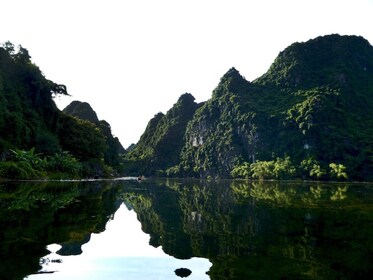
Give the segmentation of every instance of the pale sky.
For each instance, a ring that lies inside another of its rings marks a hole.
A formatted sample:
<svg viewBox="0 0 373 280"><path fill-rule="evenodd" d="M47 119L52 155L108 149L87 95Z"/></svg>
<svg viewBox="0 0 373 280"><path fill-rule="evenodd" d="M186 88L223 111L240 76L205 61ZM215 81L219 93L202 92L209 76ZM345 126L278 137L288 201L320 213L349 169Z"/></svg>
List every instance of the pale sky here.
<svg viewBox="0 0 373 280"><path fill-rule="evenodd" d="M373 44L373 0L178 0L0 0L0 42L10 41L16 45L20 44L29 51L33 61L41 70L47 79L66 85L68 92L73 97L56 99L57 106L62 109L73 100L88 102L98 114L99 119L110 123L113 134L118 137L125 148L138 141L149 120L158 112L166 113L183 93L190 92L199 102L208 100L220 79L231 67L235 67L247 80L252 81L265 73L280 51L295 42L303 42L318 36L336 33L343 35L360 35Z"/></svg>

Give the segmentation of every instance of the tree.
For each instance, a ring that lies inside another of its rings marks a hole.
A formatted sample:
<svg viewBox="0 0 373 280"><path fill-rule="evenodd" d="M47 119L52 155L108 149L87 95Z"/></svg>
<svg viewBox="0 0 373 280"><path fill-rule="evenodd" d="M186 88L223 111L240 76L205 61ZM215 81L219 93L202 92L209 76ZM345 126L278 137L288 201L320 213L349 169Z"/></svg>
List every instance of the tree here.
<svg viewBox="0 0 373 280"><path fill-rule="evenodd" d="M348 179L348 176L346 172L346 167L342 164L331 163L329 164L330 170L330 176L331 178L342 179Z"/></svg>
<svg viewBox="0 0 373 280"><path fill-rule="evenodd" d="M276 179L287 179L292 178L294 177L296 173L296 169L294 165L293 165L289 156L284 157L286 158L282 158L278 157L275 162L273 172Z"/></svg>
<svg viewBox="0 0 373 280"><path fill-rule="evenodd" d="M250 163L246 162L245 162L241 165L235 166L231 172L231 176L234 178L249 178L251 174Z"/></svg>
<svg viewBox="0 0 373 280"><path fill-rule="evenodd" d="M2 44L2 47L11 55L13 55L15 53L15 49L14 44L9 41L6 41L6 42Z"/></svg>
<svg viewBox="0 0 373 280"><path fill-rule="evenodd" d="M252 176L253 178L257 178L262 180L265 179L274 178L275 161L257 161L256 162L251 164L250 167L250 168L252 172Z"/></svg>
<svg viewBox="0 0 373 280"><path fill-rule="evenodd" d="M319 179L324 178L326 174L326 170L322 169L318 162L314 159L312 158L303 159L300 165L301 170L304 176L312 178Z"/></svg>
<svg viewBox="0 0 373 280"><path fill-rule="evenodd" d="M69 116L62 116L59 123L60 127L58 131L59 139L60 139L63 150L70 151L74 156L83 161L91 159L102 159L106 150L105 139L104 135L101 133L100 129L90 122L82 120Z"/></svg>
<svg viewBox="0 0 373 280"><path fill-rule="evenodd" d="M27 49L22 47L20 44L18 47L18 51L14 56L14 57L18 62L26 64L32 62L30 61L31 57Z"/></svg>

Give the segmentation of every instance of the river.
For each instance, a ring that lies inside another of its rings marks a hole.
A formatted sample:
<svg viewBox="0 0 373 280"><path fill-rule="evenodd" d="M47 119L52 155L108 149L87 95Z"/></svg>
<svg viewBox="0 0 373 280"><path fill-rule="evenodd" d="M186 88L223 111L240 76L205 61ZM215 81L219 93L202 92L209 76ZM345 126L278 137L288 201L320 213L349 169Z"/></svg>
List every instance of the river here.
<svg viewBox="0 0 373 280"><path fill-rule="evenodd" d="M212 181L151 179L142 181L118 179L106 180L51 182L0 182L0 258L0 278L39 280L58 279L225 279L369 279L373 273L373 184L353 183L283 182Z"/></svg>

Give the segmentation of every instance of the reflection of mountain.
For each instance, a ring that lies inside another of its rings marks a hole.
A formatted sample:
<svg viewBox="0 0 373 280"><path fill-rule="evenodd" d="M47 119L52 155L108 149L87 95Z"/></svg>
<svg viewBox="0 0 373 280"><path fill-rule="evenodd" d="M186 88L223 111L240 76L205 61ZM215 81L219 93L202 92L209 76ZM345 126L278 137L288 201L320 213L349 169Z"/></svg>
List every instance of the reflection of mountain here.
<svg viewBox="0 0 373 280"><path fill-rule="evenodd" d="M90 240L91 234L87 234L87 235L82 238L84 239L79 238L80 240L73 242L70 241L66 243L61 243L60 245L62 246L61 249L56 252L59 255L63 256L76 255L80 255L82 252L82 245L89 242Z"/></svg>
<svg viewBox="0 0 373 280"><path fill-rule="evenodd" d="M184 184L169 181L167 184L149 185L147 190L135 195L127 193L122 194L133 206L142 224L143 230L151 235L151 245L161 246L166 253L179 258L189 258L193 256L209 258L213 265L209 273L212 279L292 279L336 279L346 277L346 279L363 279L371 274L372 248L368 246L372 241L371 235L372 227L363 227L373 221L372 215L368 214L372 207L358 202L362 186L358 187L359 192L353 192L356 188L325 185L321 186L263 184L249 185L243 182L241 186L233 185L228 189L226 181L220 184L195 182ZM341 196L344 204L339 200L333 200L334 195L342 191L346 193ZM372 196L372 189L367 192Z"/></svg>
<svg viewBox="0 0 373 280"><path fill-rule="evenodd" d="M256 225L255 208L252 203L238 205L235 201L231 191L225 184L217 185L208 184L204 185L191 184L187 185L174 184L148 187L152 192L149 196L141 195L136 197L128 196L141 222L143 230L151 235L152 246L161 246L166 253L179 258L190 258L194 256L212 258L217 256L240 255L249 252L252 246L250 242L259 229ZM242 246L242 242L247 243L247 246Z"/></svg>

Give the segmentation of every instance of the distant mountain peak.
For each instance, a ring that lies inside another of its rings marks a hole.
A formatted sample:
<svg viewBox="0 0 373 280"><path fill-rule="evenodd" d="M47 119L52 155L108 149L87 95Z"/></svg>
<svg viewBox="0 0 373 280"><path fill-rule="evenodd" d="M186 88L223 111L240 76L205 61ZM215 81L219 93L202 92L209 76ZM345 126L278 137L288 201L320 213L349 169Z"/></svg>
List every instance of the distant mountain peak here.
<svg viewBox="0 0 373 280"><path fill-rule="evenodd" d="M190 103L194 102L195 99L193 95L189 93L185 93L183 94L179 97L178 102L185 102Z"/></svg>
<svg viewBox="0 0 373 280"><path fill-rule="evenodd" d="M243 88L247 88L250 84L250 82L245 79L239 72L236 68L232 67L221 77L220 82L213 92L213 98L219 97L229 92L232 93L237 94L241 94Z"/></svg>
<svg viewBox="0 0 373 280"><path fill-rule="evenodd" d="M223 74L222 80L236 78L241 79L245 79L235 67L230 68L224 75Z"/></svg>
<svg viewBox="0 0 373 280"><path fill-rule="evenodd" d="M85 102L77 101L72 101L70 104L63 109L63 112L69 115L80 118L81 119L89 121L93 123L97 123L100 121L99 120L96 113L92 108L89 103Z"/></svg>

